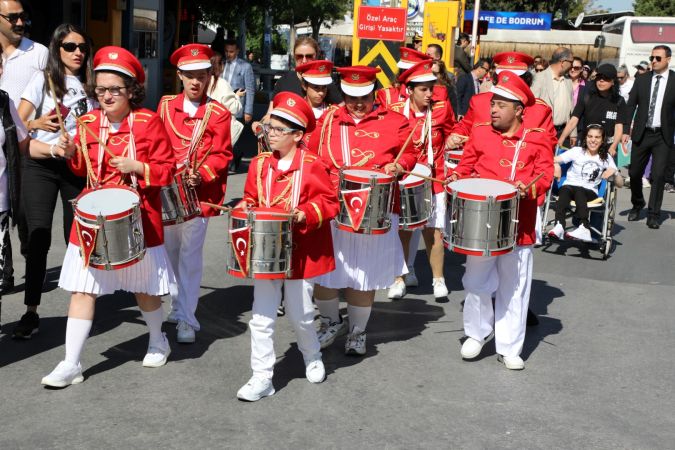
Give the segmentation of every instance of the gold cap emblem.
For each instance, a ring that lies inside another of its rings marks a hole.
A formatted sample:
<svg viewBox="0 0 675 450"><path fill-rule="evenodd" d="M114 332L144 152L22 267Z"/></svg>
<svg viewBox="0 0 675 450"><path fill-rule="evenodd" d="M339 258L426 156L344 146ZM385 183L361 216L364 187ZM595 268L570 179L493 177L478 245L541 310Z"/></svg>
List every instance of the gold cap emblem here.
<svg viewBox="0 0 675 450"><path fill-rule="evenodd" d="M359 81L360 79L360 75L356 73L354 73L351 75L351 79L354 81Z"/></svg>
<svg viewBox="0 0 675 450"><path fill-rule="evenodd" d="M290 97L287 101L287 105L291 107L295 106L296 102L291 98Z"/></svg>
<svg viewBox="0 0 675 450"><path fill-rule="evenodd" d="M199 54L199 50L197 49L192 49L191 51L191 55L194 56L200 55Z"/></svg>
<svg viewBox="0 0 675 450"><path fill-rule="evenodd" d="M110 52L108 55L109 58L113 60L116 60L118 57L118 53L116 52Z"/></svg>
<svg viewBox="0 0 675 450"><path fill-rule="evenodd" d="M515 62L516 60L514 56L508 56L507 58L507 62L511 64Z"/></svg>
<svg viewBox="0 0 675 450"><path fill-rule="evenodd" d="M502 78L502 82L508 82L510 78L508 75L504 75Z"/></svg>
<svg viewBox="0 0 675 450"><path fill-rule="evenodd" d="M324 65L322 65L318 67L318 70L321 72L325 72L326 70L326 66Z"/></svg>

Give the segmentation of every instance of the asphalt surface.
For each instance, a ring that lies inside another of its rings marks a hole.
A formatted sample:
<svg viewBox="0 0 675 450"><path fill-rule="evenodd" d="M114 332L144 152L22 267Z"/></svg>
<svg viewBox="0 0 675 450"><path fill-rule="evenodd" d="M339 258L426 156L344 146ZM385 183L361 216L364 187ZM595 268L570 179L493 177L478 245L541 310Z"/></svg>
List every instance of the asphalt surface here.
<svg viewBox="0 0 675 450"><path fill-rule="evenodd" d="M274 375L275 395L252 404L238 401L235 393L251 374L249 363L250 337L247 328L252 300L252 284L228 276L225 269L226 217L211 218L204 254L205 262L198 317L203 327L194 345L176 345L174 325L164 324L174 349L166 366L155 370L140 367L147 345L147 330L132 297L123 293L99 298L93 330L82 355L85 382L62 390L43 389L39 381L62 359L68 295L55 286L64 252L59 210L55 215L54 238L48 261L49 272L42 301L40 333L28 341L13 341L9 335L24 311L22 291L3 297L0 342L0 448L403 448L558 448L647 449L674 448L675 436L673 406L675 326L674 279L675 194L664 194L664 222L660 230L649 230L643 221L627 223L629 190L620 190L614 254L605 262L594 247L553 245L536 249L531 307L540 317L540 326L528 328L524 351L526 370L512 373L497 361L493 344L487 344L477 362L464 362L460 357L463 257L447 252L445 274L451 294L444 304L433 300L430 271L420 250L416 269L422 285L397 302L388 300L384 291L378 293L368 331L367 354L359 359L343 355L344 337L324 352L328 380L315 386L304 379L304 367L288 320L279 318L275 339L278 359ZM227 198L240 198L245 174L231 175ZM21 291L24 259L15 257L16 281Z"/></svg>

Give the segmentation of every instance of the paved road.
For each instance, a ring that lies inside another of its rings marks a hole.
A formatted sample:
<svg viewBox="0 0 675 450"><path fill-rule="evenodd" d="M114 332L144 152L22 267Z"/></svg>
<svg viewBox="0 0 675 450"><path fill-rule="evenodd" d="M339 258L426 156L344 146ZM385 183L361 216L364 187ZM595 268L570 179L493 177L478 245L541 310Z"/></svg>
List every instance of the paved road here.
<svg viewBox="0 0 675 450"><path fill-rule="evenodd" d="M431 294L431 275L419 252L418 273L423 284L401 301L389 301L383 292L378 294L368 334L368 354L362 358L345 357L341 350L342 340L323 353L329 378L321 385L309 385L288 321L280 318L276 338L278 357L274 381L278 394L251 405L237 401L234 393L250 377L248 323L252 299L252 286L224 274L225 218L212 218L205 250L205 267L198 315L203 327L194 346L174 345L169 364L161 369L142 369L140 362L147 344L146 328L131 296L122 294L100 298L94 326L82 356L86 382L58 391L43 389L38 382L62 358L68 296L55 286L64 250L59 227L54 228L54 244L48 260L50 269L43 301L40 334L27 342L13 342L8 335L23 311L21 292L3 298L3 329L0 338L0 396L3 414L0 420L0 448L28 448L458 448L561 448L644 449L673 448L675 424L673 409L675 318L673 275L675 194L666 194L664 208L670 217L659 231L648 230L644 222L627 224L625 216L629 194L625 189L620 194L616 255L604 262L594 250L537 248L531 307L540 315L541 325L528 329L524 353L526 371L510 372L497 362L493 344L487 346L480 361L463 363L458 354L463 331L461 313L463 257L447 254L445 274L451 293L448 303L436 303ZM230 197L241 196L244 174L230 177ZM16 258L18 284L24 271L22 258ZM165 329L174 341L175 329L166 323Z"/></svg>

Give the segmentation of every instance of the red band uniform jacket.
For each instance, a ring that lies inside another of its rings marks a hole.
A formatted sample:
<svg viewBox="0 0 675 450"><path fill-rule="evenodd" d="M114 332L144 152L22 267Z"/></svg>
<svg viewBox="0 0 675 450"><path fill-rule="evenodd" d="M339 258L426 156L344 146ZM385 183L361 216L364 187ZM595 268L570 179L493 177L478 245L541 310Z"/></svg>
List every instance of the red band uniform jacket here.
<svg viewBox="0 0 675 450"><path fill-rule="evenodd" d="M231 129L231 113L222 105L215 101L202 101L194 116L190 117L183 109L184 93L173 96L166 96L161 99L158 107L158 111L170 140L176 163L181 166L177 172L185 171L184 166L193 138L193 132L200 138L196 148L196 157L193 153L190 159L190 165L194 164L195 157L199 166L198 171L201 176L201 183L195 188L199 202L206 202L219 205L223 203L226 189L228 166L232 158ZM219 215L220 211L201 203L201 217L209 217ZM205 126L203 132L195 131L195 126Z"/></svg>
<svg viewBox="0 0 675 450"><path fill-rule="evenodd" d="M549 147L549 138L543 129L527 129L523 123L514 136L508 137L493 128L489 122L474 125L471 138L464 147L464 153L460 162L453 172L464 178L472 176L510 182L512 166L516 166L514 181L520 181L527 185L540 174L544 174L530 189L525 197L520 199L517 233L517 245L523 246L535 244L535 228L537 209L537 197L549 190L553 177L553 155ZM516 162L514 160L516 145L520 139L524 139Z"/></svg>
<svg viewBox="0 0 675 450"><path fill-rule="evenodd" d="M288 212L293 211L292 200L294 190L299 188L294 184L300 181L297 208L305 213L306 219L304 223L293 225L293 246L291 260L291 279L307 279L327 273L335 269L334 254L330 222L337 214L339 209L338 200L331 183L328 168L316 155L298 148L288 170L283 171L278 168L279 156L277 152L261 153L251 161L246 181L243 200L251 207L276 207Z"/></svg>
<svg viewBox="0 0 675 450"><path fill-rule="evenodd" d="M339 178L340 168L347 166L356 166L363 169L381 170L389 163L393 163L411 131L406 118L395 112L381 108L373 111L356 123L345 107L345 105L323 116L312 134L309 144L309 150L319 156L329 167L332 183L336 193L339 188ZM404 169L410 171L415 165L417 157L412 141L406 147L398 162ZM400 210L398 190L395 185L394 203L393 212L398 214Z"/></svg>
<svg viewBox="0 0 675 450"><path fill-rule="evenodd" d="M136 150L136 160L144 164L144 174L136 176L138 184L137 188L141 201L141 215L146 247L153 247L163 244L162 208L160 194L161 187L171 184L175 169L175 162L169 141L160 118L152 111L142 108L133 111L133 134ZM102 161L99 161L99 145L94 137L87 133L81 124L79 125L75 139L77 145L88 154L92 167L92 175L96 176L100 173L100 185L122 185L131 186L132 179L130 174L123 174L109 164L111 157L107 152L103 152ZM130 138L129 119L125 117L118 132L111 132L104 143L116 156L128 156ZM96 109L80 118L95 134L99 134L102 110ZM78 176L87 176L87 166L79 150L68 163L71 170ZM74 244L80 246L75 225L72 225L69 241Z"/></svg>

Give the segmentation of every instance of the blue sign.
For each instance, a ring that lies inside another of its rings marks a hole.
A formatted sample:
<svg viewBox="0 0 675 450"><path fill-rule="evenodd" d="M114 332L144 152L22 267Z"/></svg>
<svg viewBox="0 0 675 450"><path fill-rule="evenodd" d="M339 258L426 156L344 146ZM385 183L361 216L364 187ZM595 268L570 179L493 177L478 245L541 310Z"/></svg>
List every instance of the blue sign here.
<svg viewBox="0 0 675 450"><path fill-rule="evenodd" d="M488 29L536 30L551 30L552 14L548 13L514 12L480 11L480 20L488 21ZM465 13L465 20L473 20L473 10L467 10Z"/></svg>

